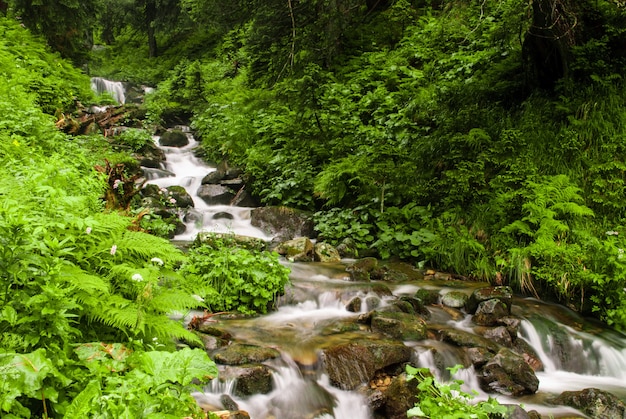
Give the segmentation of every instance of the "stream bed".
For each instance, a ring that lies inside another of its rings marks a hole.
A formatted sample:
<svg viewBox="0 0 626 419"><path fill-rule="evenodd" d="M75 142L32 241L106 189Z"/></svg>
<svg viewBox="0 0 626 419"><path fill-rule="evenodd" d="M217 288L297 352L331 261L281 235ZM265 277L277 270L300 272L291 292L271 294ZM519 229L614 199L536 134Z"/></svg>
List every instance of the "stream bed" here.
<svg viewBox="0 0 626 419"><path fill-rule="evenodd" d="M343 390L332 384L319 353L332 345L371 335L367 328L343 330L338 325L353 322L370 309L366 301L376 301L381 307L394 298L414 295L419 289L427 289L442 296L451 291L458 291L469 294L489 284L426 278L416 270L408 281L384 282L391 294L382 297L374 291L373 282L352 282L346 270L349 260L331 264L319 263L291 263L285 260L284 264L291 269L291 284L278 302L276 312L252 318L210 318L210 322L230 335L230 341L273 348L281 355L265 363L271 373L271 390L264 393L243 396L236 391L236 379L217 379L194 397L207 409L224 410L224 395L254 419L298 419L313 418L364 419L377 417L371 409L367 394L362 390ZM566 390L580 390L591 387L605 389L626 401L626 337L595 322L587 320L564 307L526 298L514 298L512 314L521 320L518 337L524 340L535 350L543 365L543 370L536 373L540 383L538 391L533 395L514 398L486 393L481 389L472 366L459 371L455 377L464 381L464 391L476 392L478 401L493 395L502 403L522 404L526 410L536 410L544 417L587 417L570 407L550 405L550 399ZM193 150L198 144L189 132L190 143L183 147L160 147L166 153L166 162L161 169L144 169L149 182L164 188L174 185L184 186L194 200L193 217L182 217L187 229L175 237L175 241L190 241L201 231L233 233L270 240L270 236L250 225L250 208L221 205L208 205L195 195L203 177L215 169L193 155ZM446 368L459 364L470 365L459 348L435 339L437 328L454 328L473 333L475 329L470 316L462 310L452 310L441 305L440 301L429 306L428 339L402 342L412 350L411 364L429 368L438 379L443 381L451 379ZM346 309L355 296L365 302L358 311ZM368 386L368 377L362 377L363 385ZM214 215L229 213L226 218Z"/></svg>

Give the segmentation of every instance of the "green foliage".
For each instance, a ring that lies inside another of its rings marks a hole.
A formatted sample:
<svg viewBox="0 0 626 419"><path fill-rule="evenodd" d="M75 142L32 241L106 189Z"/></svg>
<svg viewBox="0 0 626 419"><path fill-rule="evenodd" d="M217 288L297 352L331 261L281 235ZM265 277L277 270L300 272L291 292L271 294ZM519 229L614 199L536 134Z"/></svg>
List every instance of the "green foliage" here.
<svg viewBox="0 0 626 419"><path fill-rule="evenodd" d="M280 264L277 254L265 251L249 250L233 246L234 242L227 237L223 238L217 237L209 244L205 244L192 248L188 255L188 259L181 268L180 273L194 292L203 298L207 307L214 312L235 310L245 314L265 313L272 307L276 297L283 293L285 285L289 282L289 270Z"/></svg>
<svg viewBox="0 0 626 419"><path fill-rule="evenodd" d="M86 416L103 418L136 417L157 414L161 417L173 418L184 416L198 418L205 415L190 394L190 390L198 390L201 386L195 383L204 383L217 376L217 368L203 350L186 348L177 352L149 351L133 352L121 345L106 345L99 343L87 343L76 348L79 358L89 370L90 375L86 377L86 383L65 412L64 418L81 418Z"/></svg>
<svg viewBox="0 0 626 419"><path fill-rule="evenodd" d="M488 419L501 416L507 413L508 409L493 398L476 403L471 403L474 396L461 390L462 380L454 380L449 383L442 383L435 380L428 368L416 368L407 364L406 371L408 380L418 379L418 401L415 406L407 411L407 417L454 419ZM452 374L459 370L462 366L458 365L449 369Z"/></svg>
<svg viewBox="0 0 626 419"><path fill-rule="evenodd" d="M144 129L129 128L121 132L120 135L115 137L115 141L126 147L128 147L130 152L137 152L146 146L153 143L152 135Z"/></svg>
<svg viewBox="0 0 626 419"><path fill-rule="evenodd" d="M2 74L3 88L22 89L31 95L38 106L42 108L45 113L53 114L62 110L70 110L74 108L76 99L88 104L93 101L94 95L90 88L89 78L74 68L65 60L47 50L34 36L13 20L0 16L0 74ZM3 93L2 98L7 99L13 97L11 93ZM3 112L3 115L11 117L11 112Z"/></svg>

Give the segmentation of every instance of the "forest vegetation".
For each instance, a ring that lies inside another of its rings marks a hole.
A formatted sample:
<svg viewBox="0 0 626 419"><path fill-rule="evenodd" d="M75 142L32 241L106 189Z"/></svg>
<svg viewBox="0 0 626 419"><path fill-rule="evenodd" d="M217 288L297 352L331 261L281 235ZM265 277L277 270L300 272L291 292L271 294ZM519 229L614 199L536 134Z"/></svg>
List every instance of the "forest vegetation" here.
<svg viewBox="0 0 626 419"><path fill-rule="evenodd" d="M166 314L204 307L192 292L218 298L214 288L198 290L197 268L212 258L246 257L264 267L269 254L234 255L222 247L200 249L186 257L166 240L145 233L138 225L139 208L106 212L102 198L112 185L99 167L129 164L129 156L100 135L71 136L54 125L81 106L99 102L89 88L89 75L155 86L145 103L147 123L155 125L189 120L210 159L224 159L243 168L254 194L263 204L288 206L314 212L319 238L335 245L349 237L362 252L408 260L415 264L515 288L520 293L554 300L626 331L626 84L626 8L622 0L363 0L80 0L0 0L0 276L2 280L0 322L1 411L9 417L84 417L84 411L99 412L100 417L133 417L146 410L199 416L200 412L187 391L194 378L208 380L218 372L198 344L198 338ZM286 284L286 271L272 271L281 280L273 284L267 303ZM220 307L257 311L225 297ZM186 343L187 349L173 353L172 337ZM181 365L189 374L177 375Z"/></svg>

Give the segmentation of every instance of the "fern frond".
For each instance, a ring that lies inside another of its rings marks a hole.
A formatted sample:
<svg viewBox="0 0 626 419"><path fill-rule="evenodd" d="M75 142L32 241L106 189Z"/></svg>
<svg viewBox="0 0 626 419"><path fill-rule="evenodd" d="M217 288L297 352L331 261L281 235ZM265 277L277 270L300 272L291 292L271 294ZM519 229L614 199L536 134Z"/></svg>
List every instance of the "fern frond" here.
<svg viewBox="0 0 626 419"><path fill-rule="evenodd" d="M167 290L167 292L161 293L155 296L150 304L161 312L168 314L174 311L183 311L192 308L198 307L201 304L190 294L174 290Z"/></svg>
<svg viewBox="0 0 626 419"><path fill-rule="evenodd" d="M141 232L131 231L125 231L117 244L118 251L123 252L127 256L137 261L148 262L151 258L158 257L164 260L173 261L183 260L183 256L181 251L177 249L166 239L161 238Z"/></svg>
<svg viewBox="0 0 626 419"><path fill-rule="evenodd" d="M109 285L108 281L101 277L84 271L84 270L77 266L72 264L63 265L63 268L60 273L61 278L62 278L69 282L72 286L81 291L92 294L101 293L108 293L109 289Z"/></svg>

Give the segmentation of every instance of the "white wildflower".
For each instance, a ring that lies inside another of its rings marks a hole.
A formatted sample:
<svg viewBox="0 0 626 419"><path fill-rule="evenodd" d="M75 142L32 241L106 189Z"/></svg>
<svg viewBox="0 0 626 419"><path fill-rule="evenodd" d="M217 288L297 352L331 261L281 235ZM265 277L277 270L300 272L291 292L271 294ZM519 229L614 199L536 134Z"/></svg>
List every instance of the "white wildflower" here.
<svg viewBox="0 0 626 419"><path fill-rule="evenodd" d="M117 250L117 246L114 244L111 248L110 250L110 254L113 255L115 255Z"/></svg>
<svg viewBox="0 0 626 419"><path fill-rule="evenodd" d="M136 273L132 275L131 279L134 281L138 282L142 282L143 280L142 274Z"/></svg>
<svg viewBox="0 0 626 419"><path fill-rule="evenodd" d="M85 231L85 233L89 235L90 233L91 235L92 229L91 227L87 227Z"/></svg>
<svg viewBox="0 0 626 419"><path fill-rule="evenodd" d="M157 257L153 257L150 261L159 266L163 266L164 264L163 260Z"/></svg>

